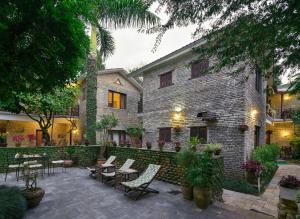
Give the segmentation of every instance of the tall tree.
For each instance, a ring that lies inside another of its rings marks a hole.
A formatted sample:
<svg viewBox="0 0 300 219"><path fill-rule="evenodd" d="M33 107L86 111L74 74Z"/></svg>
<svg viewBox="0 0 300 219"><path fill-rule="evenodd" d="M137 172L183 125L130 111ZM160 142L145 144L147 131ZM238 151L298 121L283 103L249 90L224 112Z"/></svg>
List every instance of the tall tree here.
<svg viewBox="0 0 300 219"><path fill-rule="evenodd" d="M103 67L103 61L110 55L112 55L115 47L113 38L108 29L109 28L138 27L138 28L149 27L157 24L159 20L153 13L149 12L150 4L146 3L142 0L116 0L112 1L106 0L98 1L97 10L98 10L97 17L97 22L92 22L91 35L91 54L90 54L87 66L87 76L86 80L87 86L87 125L86 123L87 131L86 136L91 144L96 144L96 111L97 113L96 104L96 92L97 82L96 73L99 68Z"/></svg>
<svg viewBox="0 0 300 219"><path fill-rule="evenodd" d="M194 34L198 37L203 37L207 44L198 51L200 56L217 57L220 63L214 67L220 68L226 65L233 65L239 62L243 61L251 65L257 65L264 69L270 69L272 66L272 71L276 76L284 73L287 69L299 79L295 81L299 90L300 75L296 73L299 68L300 62L300 1L296 0L200 0L150 0L150 2L159 2L161 8L165 8L166 13L169 15L169 20L163 25L158 26L150 30L150 32L159 32L158 43L165 32L176 25L180 26L185 25L194 24L198 26Z"/></svg>
<svg viewBox="0 0 300 219"><path fill-rule="evenodd" d="M14 102L14 97L16 93L25 92L33 92L37 91L46 93L50 90L58 86L62 87L67 83L75 79L78 75L85 65L86 59L89 49L89 39L85 32L86 28L86 24L90 23L98 29L100 46L103 55L109 55L112 51L111 42L106 27L111 26L122 27L127 25L140 26L144 27L153 24L157 21L157 17L148 11L149 4L145 4L143 0L86 0L74 1L60 0L28 0L24 1L20 0L7 0L0 3L0 101Z"/></svg>

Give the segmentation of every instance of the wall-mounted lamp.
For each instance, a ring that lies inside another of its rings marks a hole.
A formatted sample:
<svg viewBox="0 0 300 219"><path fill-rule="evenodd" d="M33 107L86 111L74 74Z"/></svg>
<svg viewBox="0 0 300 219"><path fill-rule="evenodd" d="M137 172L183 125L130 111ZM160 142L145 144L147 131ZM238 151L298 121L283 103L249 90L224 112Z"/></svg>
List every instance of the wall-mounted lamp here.
<svg viewBox="0 0 300 219"><path fill-rule="evenodd" d="M258 111L254 109L251 111L251 116L256 116L258 113Z"/></svg>
<svg viewBox="0 0 300 219"><path fill-rule="evenodd" d="M174 113L173 118L176 122L177 121L181 119L181 114L179 112L175 112L177 113Z"/></svg>
<svg viewBox="0 0 300 219"><path fill-rule="evenodd" d="M287 131L283 131L282 134L282 136L286 138L287 137L289 136L289 132Z"/></svg>
<svg viewBox="0 0 300 219"><path fill-rule="evenodd" d="M175 112L181 112L182 111L182 107L178 106L177 105L174 109Z"/></svg>

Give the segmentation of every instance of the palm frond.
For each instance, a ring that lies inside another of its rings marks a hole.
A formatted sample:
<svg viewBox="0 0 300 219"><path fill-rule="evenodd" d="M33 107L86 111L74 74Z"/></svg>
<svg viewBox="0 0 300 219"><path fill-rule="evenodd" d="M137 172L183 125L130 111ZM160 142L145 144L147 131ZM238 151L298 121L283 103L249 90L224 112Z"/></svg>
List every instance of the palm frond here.
<svg viewBox="0 0 300 219"><path fill-rule="evenodd" d="M114 40L110 32L104 28L99 25L98 24L97 39L97 46L100 53L100 54L103 58L104 59L113 54L115 47Z"/></svg>
<svg viewBox="0 0 300 219"><path fill-rule="evenodd" d="M107 27L115 27L113 28L122 27L120 28L127 27L136 27L140 28L143 27L151 27L159 23L159 18L153 13L149 11L150 4L146 4L143 0L103 0L98 2L97 18L100 25Z"/></svg>

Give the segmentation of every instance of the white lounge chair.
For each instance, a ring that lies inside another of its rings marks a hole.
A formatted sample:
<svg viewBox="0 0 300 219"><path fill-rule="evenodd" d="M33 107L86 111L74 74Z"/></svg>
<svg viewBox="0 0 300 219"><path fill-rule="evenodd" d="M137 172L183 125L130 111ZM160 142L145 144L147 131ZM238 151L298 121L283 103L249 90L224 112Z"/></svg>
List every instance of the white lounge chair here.
<svg viewBox="0 0 300 219"><path fill-rule="evenodd" d="M161 165L149 164L148 168L136 179L131 181L125 182L121 182L122 185L125 186L125 194L131 197L129 194L131 192L138 192L138 195L133 199L137 200L139 198L143 195L149 193L159 193L159 192L153 189L149 188L149 186L159 172Z"/></svg>
<svg viewBox="0 0 300 219"><path fill-rule="evenodd" d="M134 173L138 173L138 171L130 168L133 164L135 161L136 160L128 159L126 161L118 170L110 172L103 172L101 173L102 177L102 181L103 183L104 178L108 178L115 179L118 173L126 176ZM116 184L116 179L115 182L115 187L117 183Z"/></svg>

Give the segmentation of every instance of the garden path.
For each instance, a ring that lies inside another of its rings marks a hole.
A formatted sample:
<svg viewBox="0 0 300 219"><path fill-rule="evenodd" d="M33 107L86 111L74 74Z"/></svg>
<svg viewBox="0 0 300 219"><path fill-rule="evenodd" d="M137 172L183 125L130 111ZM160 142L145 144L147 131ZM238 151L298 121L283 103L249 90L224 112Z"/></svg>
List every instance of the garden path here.
<svg viewBox="0 0 300 219"><path fill-rule="evenodd" d="M243 209L256 211L273 216L277 217L277 207L279 200L279 188L278 184L282 176L293 175L300 179L300 165L280 165L273 178L269 184L265 191L262 195L258 196L251 195L227 190L224 190L223 197L225 204L241 208Z"/></svg>

